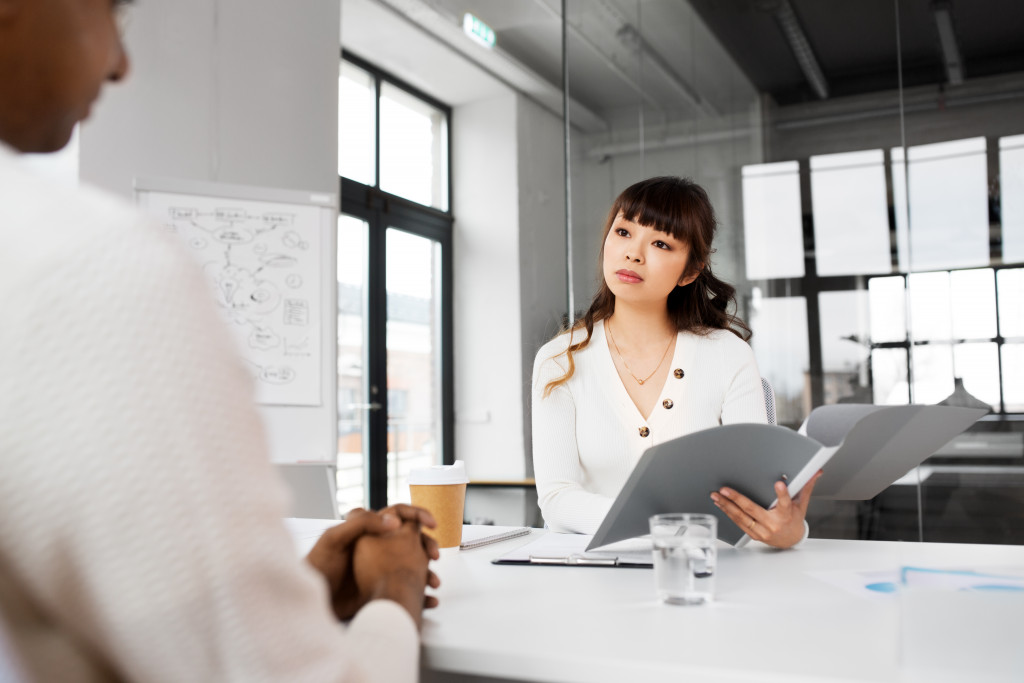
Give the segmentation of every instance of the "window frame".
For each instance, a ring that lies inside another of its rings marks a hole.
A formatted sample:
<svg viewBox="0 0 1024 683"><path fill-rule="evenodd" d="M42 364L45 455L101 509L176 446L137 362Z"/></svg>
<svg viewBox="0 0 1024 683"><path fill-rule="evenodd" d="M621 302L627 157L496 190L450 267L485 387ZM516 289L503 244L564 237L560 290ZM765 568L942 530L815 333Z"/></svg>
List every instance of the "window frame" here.
<svg viewBox="0 0 1024 683"><path fill-rule="evenodd" d="M368 225L368 279L365 306L367 373L367 387L379 389L367 402L380 404L380 408L369 412L367 419L369 456L364 474L369 508L378 509L388 504L388 475L387 446L388 430L387 371L386 230L393 228L435 241L440 245L441 255L440 310L441 454L443 464L452 464L455 458L454 415L453 229L452 108L346 50L341 50L341 58L373 76L375 100L374 185L370 186L339 175L341 213L366 221ZM448 132L446 137L447 211L426 205L383 191L380 187L380 106L381 86L385 82L443 112Z"/></svg>

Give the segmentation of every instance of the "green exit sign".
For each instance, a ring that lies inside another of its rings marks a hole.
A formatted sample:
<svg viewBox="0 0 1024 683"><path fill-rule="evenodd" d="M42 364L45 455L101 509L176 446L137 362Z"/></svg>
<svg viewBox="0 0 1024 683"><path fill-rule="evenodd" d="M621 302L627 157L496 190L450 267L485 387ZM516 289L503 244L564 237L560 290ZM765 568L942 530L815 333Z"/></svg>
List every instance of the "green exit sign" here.
<svg viewBox="0 0 1024 683"><path fill-rule="evenodd" d="M495 43L495 34L492 28L476 17L469 13L465 13L463 21L463 28L465 33L472 39L488 48L492 48Z"/></svg>

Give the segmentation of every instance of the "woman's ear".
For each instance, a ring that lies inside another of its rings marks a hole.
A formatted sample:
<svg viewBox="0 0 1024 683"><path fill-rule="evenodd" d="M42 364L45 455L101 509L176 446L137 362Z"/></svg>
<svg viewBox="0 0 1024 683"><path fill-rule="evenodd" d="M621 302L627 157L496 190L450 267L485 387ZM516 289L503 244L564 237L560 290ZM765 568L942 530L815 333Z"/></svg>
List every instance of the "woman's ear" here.
<svg viewBox="0 0 1024 683"><path fill-rule="evenodd" d="M698 267L691 272L684 272L684 274L677 283L679 287L684 287L694 282L703 270L704 268L704 264L698 264Z"/></svg>

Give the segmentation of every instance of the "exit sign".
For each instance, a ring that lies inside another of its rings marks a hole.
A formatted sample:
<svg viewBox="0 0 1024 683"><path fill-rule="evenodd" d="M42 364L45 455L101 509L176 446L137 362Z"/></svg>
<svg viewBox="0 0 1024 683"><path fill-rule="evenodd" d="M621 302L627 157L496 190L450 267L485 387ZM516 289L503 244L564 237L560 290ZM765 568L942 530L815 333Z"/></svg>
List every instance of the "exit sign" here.
<svg viewBox="0 0 1024 683"><path fill-rule="evenodd" d="M495 34L492 28L476 17L469 13L465 13L463 21L463 28L465 33L472 39L488 48L492 48L495 43Z"/></svg>

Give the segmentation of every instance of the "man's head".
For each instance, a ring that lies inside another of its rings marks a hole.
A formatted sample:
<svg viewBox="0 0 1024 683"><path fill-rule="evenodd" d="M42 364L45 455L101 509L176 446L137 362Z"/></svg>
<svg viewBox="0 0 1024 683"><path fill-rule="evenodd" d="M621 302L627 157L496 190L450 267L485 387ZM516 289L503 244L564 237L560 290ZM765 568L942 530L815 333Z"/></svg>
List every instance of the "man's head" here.
<svg viewBox="0 0 1024 683"><path fill-rule="evenodd" d="M75 124L87 117L105 81L118 81L127 74L128 60L118 28L118 15L126 0L0 0L0 139L21 152L49 152L62 148L69 139Z"/></svg>

